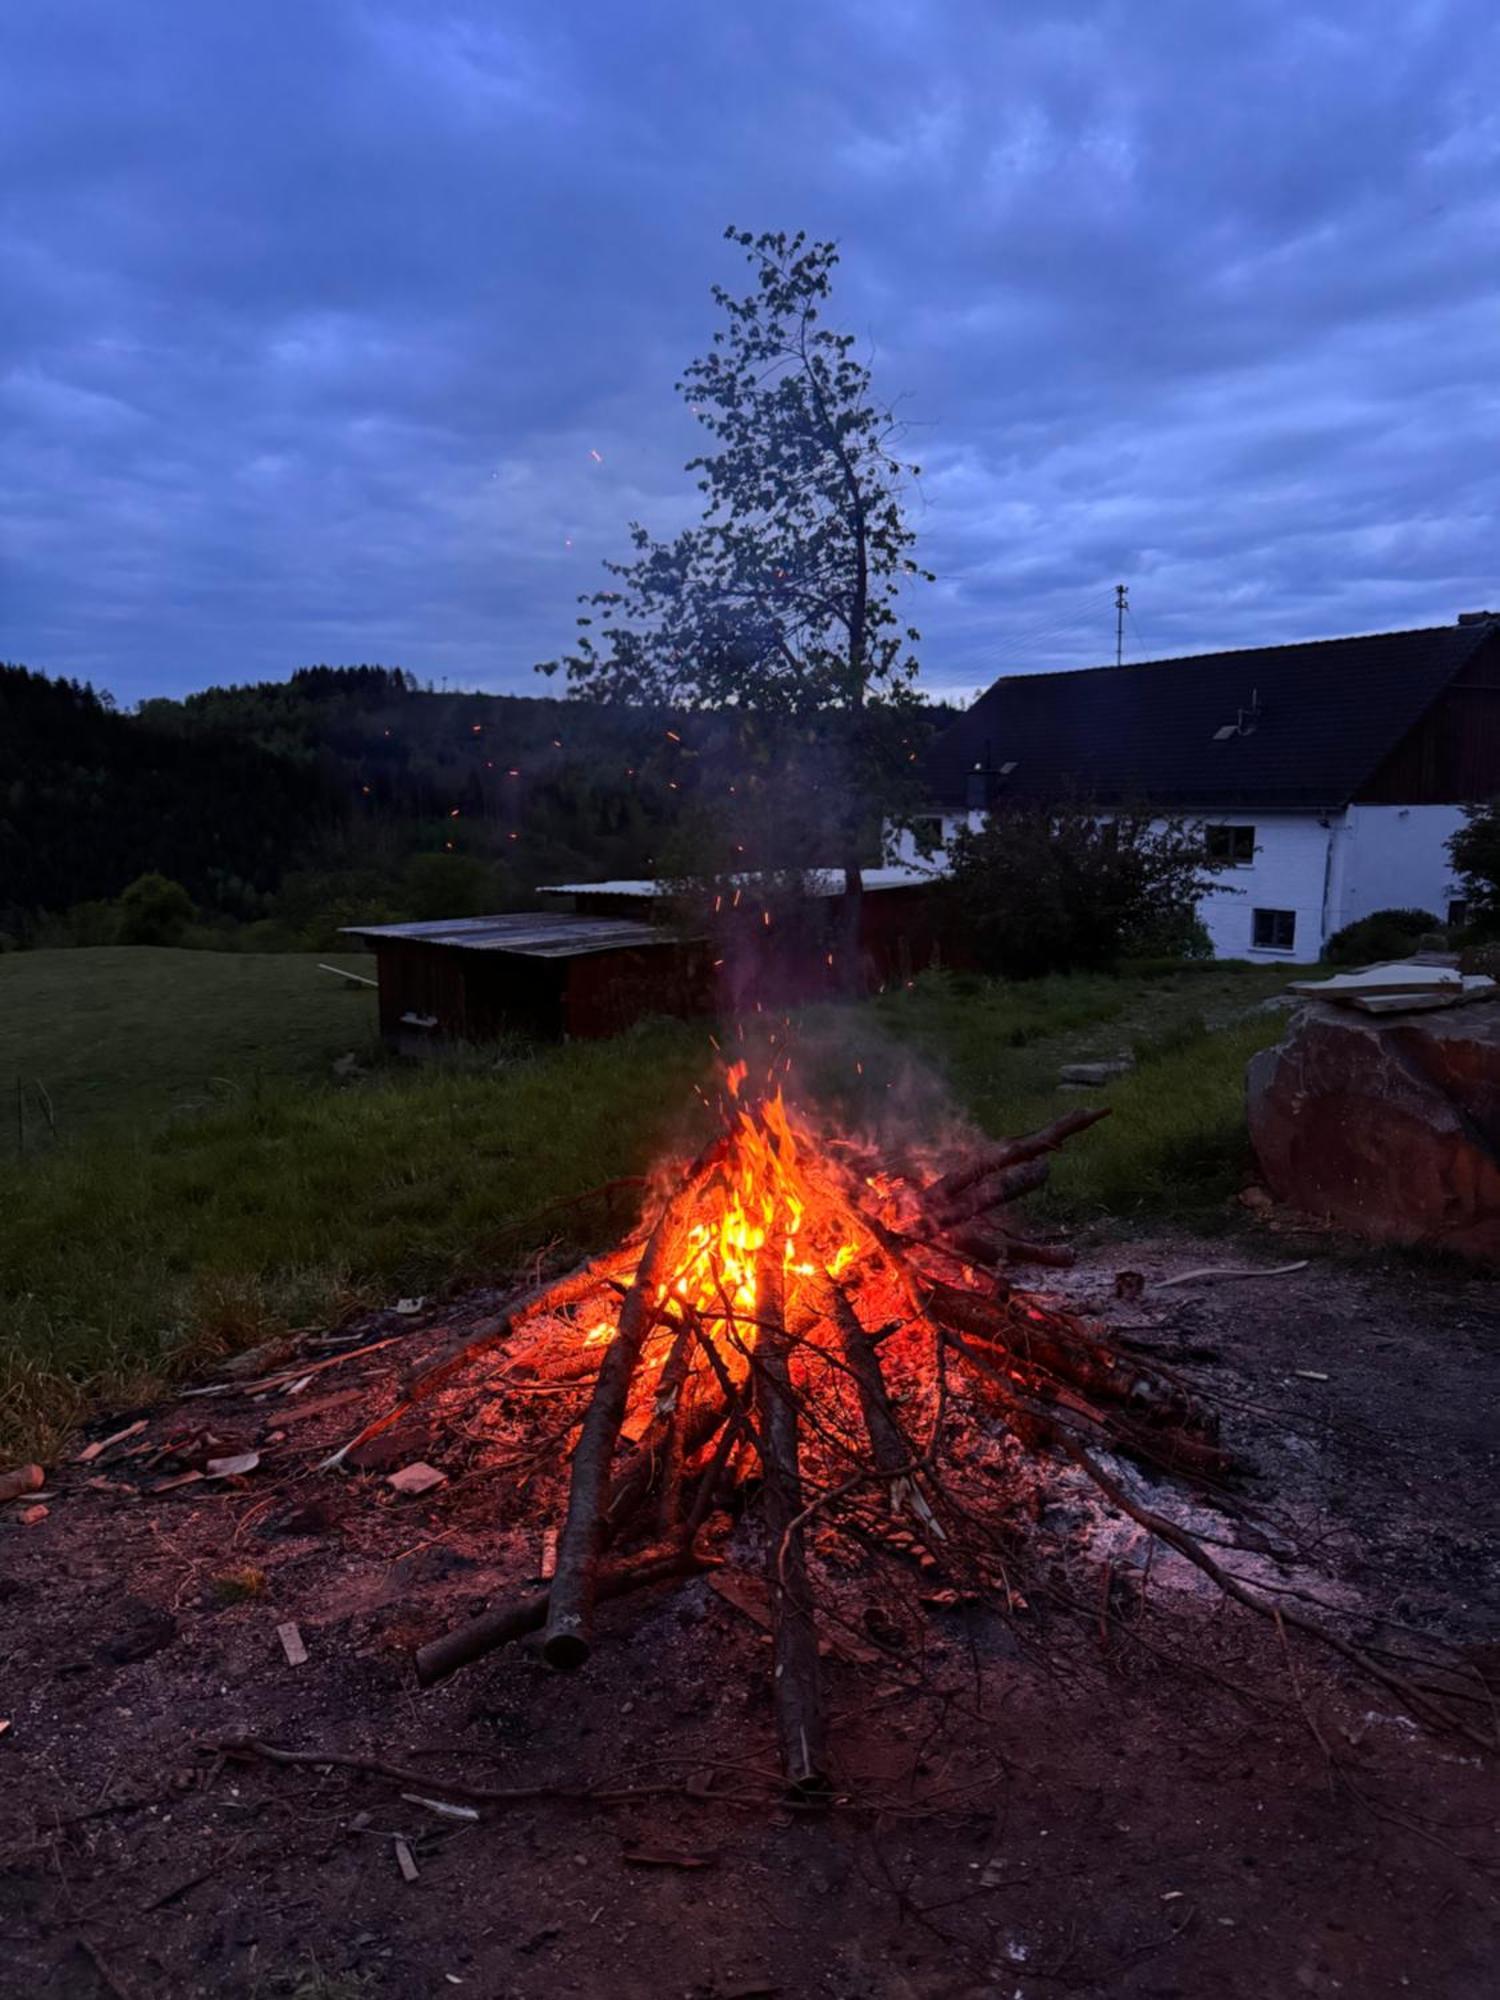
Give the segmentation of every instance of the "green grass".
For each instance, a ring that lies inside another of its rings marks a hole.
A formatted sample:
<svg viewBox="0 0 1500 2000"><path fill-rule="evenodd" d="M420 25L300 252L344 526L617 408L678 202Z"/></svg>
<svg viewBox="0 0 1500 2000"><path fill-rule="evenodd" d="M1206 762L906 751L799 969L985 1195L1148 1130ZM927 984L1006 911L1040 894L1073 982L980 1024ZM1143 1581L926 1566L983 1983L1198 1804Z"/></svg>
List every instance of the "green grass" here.
<svg viewBox="0 0 1500 2000"><path fill-rule="evenodd" d="M81 1393L130 1400L208 1355L332 1317L356 1303L390 1300L508 1264L536 1246L505 1239L506 1225L558 1198L643 1167L675 1138L708 1054L702 1031L658 1023L615 1042L570 1046L494 1071L458 1065L382 1073L352 1087L258 1079L227 1105L141 1136L109 1130L0 1176L7 1225L0 1239L0 1432L36 1436L75 1415Z"/></svg>
<svg viewBox="0 0 1500 2000"><path fill-rule="evenodd" d="M1115 1115L1058 1154L1044 1204L1057 1218L1078 1221L1100 1216L1142 1218L1170 1210L1179 1221L1197 1222L1221 1207L1249 1165L1243 1102L1243 1070L1252 1052L1280 1038L1286 1017L1256 1007L1287 984L1285 968L1188 966L1167 977L1083 975L1010 985L946 976L919 978L911 991L885 996L871 1008L825 1017L821 1036L809 1019L816 1055L810 1069L813 1088L845 1118L857 1119L886 1099L896 1133L915 1127L939 1136L956 1106L993 1137L1033 1129L1082 1104L1109 1103ZM1058 1087L1062 1064L1131 1054L1140 1067L1110 1084L1078 1093Z"/></svg>
<svg viewBox="0 0 1500 2000"><path fill-rule="evenodd" d="M0 1160L17 1151L16 1082L23 1086L26 1146L35 1149L52 1141L37 1083L48 1095L59 1136L66 1140L99 1128L154 1122L167 1112L190 1114L225 1098L258 1076L318 1078L343 1053L370 1051L376 1034L375 992L320 971L314 954L262 955L152 948L103 947L0 955ZM328 955L326 962L373 976L373 959L359 953Z"/></svg>
<svg viewBox="0 0 1500 2000"><path fill-rule="evenodd" d="M131 1402L214 1354L369 1303L506 1271L553 1234L584 1248L614 1226L596 1211L513 1227L548 1203L647 1166L668 1147L693 1145L705 1127L692 1087L711 1067L704 1025L652 1022L615 1041L473 1057L431 1067L381 1066L348 1086L330 1077L329 1058L369 1036L368 994L353 999L309 960L119 950L22 955L0 962L0 1001L20 996L31 1046L48 1048L62 1141L0 1169L0 1449L45 1451L91 1401ZM1074 1221L1171 1212L1189 1220L1225 1203L1246 1165L1242 1072L1250 1052L1280 1036L1282 1015L1246 1012L1285 982L1284 970L1211 968L1164 977L1070 978L1012 987L934 976L864 1007L809 1009L799 1022L794 1085L844 1123L875 1123L940 1144L957 1113L994 1133L1025 1130L1083 1102L1110 1100L1117 1114L1059 1155L1048 1205ZM1135 1073L1087 1097L1057 1090L1058 1064L1134 1047L1143 1059Z"/></svg>

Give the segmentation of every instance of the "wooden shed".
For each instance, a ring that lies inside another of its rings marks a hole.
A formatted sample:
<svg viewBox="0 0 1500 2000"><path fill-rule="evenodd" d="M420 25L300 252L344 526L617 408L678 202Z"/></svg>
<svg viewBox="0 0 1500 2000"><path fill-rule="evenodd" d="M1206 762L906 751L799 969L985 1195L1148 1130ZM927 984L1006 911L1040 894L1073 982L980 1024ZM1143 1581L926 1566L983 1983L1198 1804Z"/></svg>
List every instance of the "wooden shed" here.
<svg viewBox="0 0 1500 2000"><path fill-rule="evenodd" d="M712 1006L713 970L706 946L639 920L528 912L421 923L348 927L345 934L362 940L376 955L380 1030L387 1042L406 1053L420 1053L444 1042L482 1042L516 1029L537 1035L594 1038L613 1034L650 1012L689 1016Z"/></svg>
<svg viewBox="0 0 1500 2000"><path fill-rule="evenodd" d="M863 872L860 924L861 977L866 987L897 983L934 964L965 964L964 940L954 933L952 914L941 895L942 868L899 866L870 867ZM734 932L739 929L768 974L767 990L783 1001L815 998L847 989L841 971L834 971L826 954L839 943L843 874L839 869L808 870L803 890L809 921L801 927L801 951L798 955L762 936L759 879L752 871L738 878L743 898L738 924L727 908L720 921L721 948L733 949ZM669 886L650 878L547 886L540 893L563 900L578 915L642 920L659 908Z"/></svg>

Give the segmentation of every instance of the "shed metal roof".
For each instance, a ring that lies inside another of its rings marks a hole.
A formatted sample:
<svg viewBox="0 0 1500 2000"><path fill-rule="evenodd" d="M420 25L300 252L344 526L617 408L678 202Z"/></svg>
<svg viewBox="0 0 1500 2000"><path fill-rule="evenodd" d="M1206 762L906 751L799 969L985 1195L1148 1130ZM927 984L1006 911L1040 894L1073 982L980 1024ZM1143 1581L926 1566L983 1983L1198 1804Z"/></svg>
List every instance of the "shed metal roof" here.
<svg viewBox="0 0 1500 2000"><path fill-rule="evenodd" d="M344 927L343 934L369 941L396 940L419 942L446 949L489 952L544 959L559 959L678 942L674 935L648 923L629 920L520 912L489 916L416 923Z"/></svg>
<svg viewBox="0 0 1500 2000"><path fill-rule="evenodd" d="M621 879L542 886L539 894L615 897L625 900L656 898L672 893L678 885L656 879ZM930 867L920 868L896 865L862 869L861 876L864 891L871 892L928 885L946 872L947 863L938 858ZM824 899L843 895L842 869L809 869L804 880L807 895ZM751 871L728 878L749 889L762 878Z"/></svg>
<svg viewBox="0 0 1500 2000"><path fill-rule="evenodd" d="M1500 620L1216 653L1115 667L1004 677L935 741L926 766L934 799L966 806L972 772L991 773L990 801L1080 799L1209 808L1256 804L1266 808L1335 807L1351 801L1479 648L1497 641Z"/></svg>

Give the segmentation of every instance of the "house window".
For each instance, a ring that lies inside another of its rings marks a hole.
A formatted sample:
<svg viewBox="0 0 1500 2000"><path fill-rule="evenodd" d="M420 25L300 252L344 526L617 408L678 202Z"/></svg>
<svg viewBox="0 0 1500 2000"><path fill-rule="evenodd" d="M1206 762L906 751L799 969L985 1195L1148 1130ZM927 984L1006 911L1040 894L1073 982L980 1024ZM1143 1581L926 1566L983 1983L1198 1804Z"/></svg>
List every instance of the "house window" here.
<svg viewBox="0 0 1500 2000"><path fill-rule="evenodd" d="M1256 828L1252 825L1210 825L1205 829L1207 858L1210 862L1246 866L1253 863L1256 849Z"/></svg>
<svg viewBox="0 0 1500 2000"><path fill-rule="evenodd" d="M1296 916L1294 910L1254 909L1253 914L1253 946L1257 949L1291 952L1295 947Z"/></svg>

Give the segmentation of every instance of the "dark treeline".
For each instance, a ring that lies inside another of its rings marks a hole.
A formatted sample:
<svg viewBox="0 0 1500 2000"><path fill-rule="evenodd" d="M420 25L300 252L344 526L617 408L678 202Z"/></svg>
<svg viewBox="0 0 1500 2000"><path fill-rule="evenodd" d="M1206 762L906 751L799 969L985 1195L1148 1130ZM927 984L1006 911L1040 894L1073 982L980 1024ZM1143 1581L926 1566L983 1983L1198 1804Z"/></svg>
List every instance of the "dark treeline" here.
<svg viewBox="0 0 1500 2000"><path fill-rule="evenodd" d="M23 933L38 916L88 898L114 896L141 873L156 869L180 881L198 902L226 912L248 914L285 872L289 829L300 828L302 840L324 838L337 824L341 804L320 769L273 755L250 741L206 737L195 741L119 713L88 686L0 665L0 930Z"/></svg>
<svg viewBox="0 0 1500 2000"><path fill-rule="evenodd" d="M562 880L645 875L682 863L684 843L713 846L711 801L751 769L773 765L781 749L753 719L731 712L686 717L565 699L436 691L399 668L309 666L283 681L211 688L181 700L150 700L128 716L86 686L0 666L0 930L18 941L98 941L109 934L102 908L143 872L161 872L189 890L206 930L200 941L325 945L343 922L457 915L524 904L539 885ZM918 748L941 712L917 709L898 727ZM732 859L728 849L689 857L719 867ZM818 746L836 773L837 742Z"/></svg>

